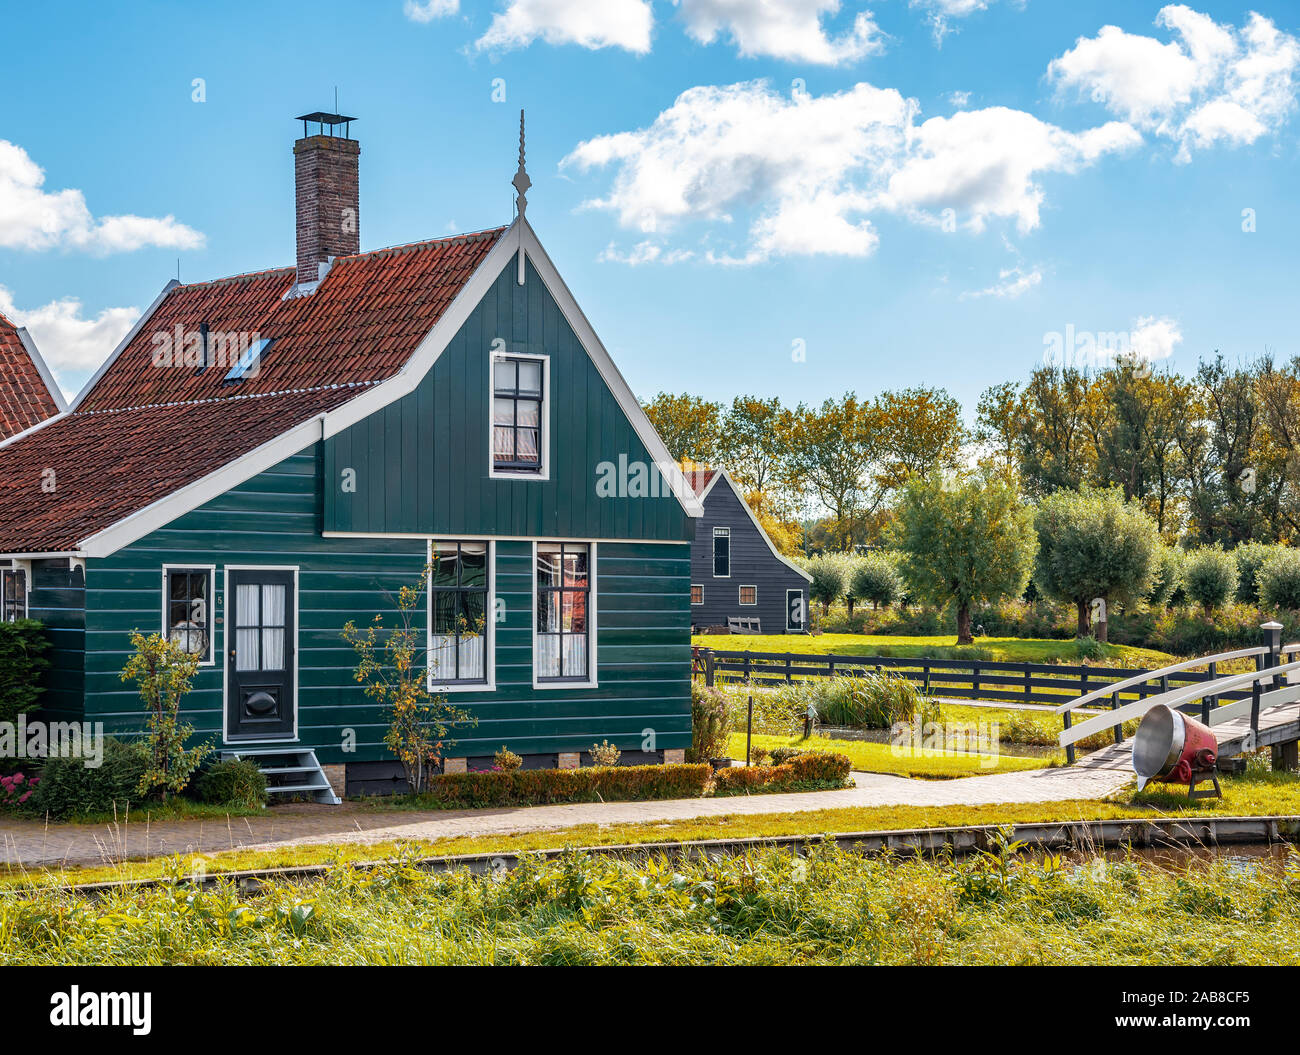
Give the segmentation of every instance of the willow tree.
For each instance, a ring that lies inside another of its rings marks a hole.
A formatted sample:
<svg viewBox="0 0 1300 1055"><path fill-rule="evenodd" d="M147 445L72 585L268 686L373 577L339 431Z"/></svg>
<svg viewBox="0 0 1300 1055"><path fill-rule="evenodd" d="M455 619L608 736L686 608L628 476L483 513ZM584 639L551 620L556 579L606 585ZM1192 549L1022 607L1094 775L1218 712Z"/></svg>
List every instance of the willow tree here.
<svg viewBox="0 0 1300 1055"><path fill-rule="evenodd" d="M971 644L971 605L996 601L1023 593L1033 565L1036 544L1032 510L1025 505L1012 481L1000 476L968 476L947 478L914 478L904 487L897 512L897 547L902 555L902 571L914 598L941 606L952 604L956 612L958 644Z"/></svg>
<svg viewBox="0 0 1300 1055"><path fill-rule="evenodd" d="M1107 605L1140 599L1148 589L1157 566L1160 538L1155 520L1134 503L1126 502L1120 489L1060 490L1040 501L1035 521L1038 538L1038 550L1034 582L1044 594L1055 600L1076 605L1078 637L1091 635L1091 602L1101 598ZM1102 623L1097 638L1104 641L1106 623Z"/></svg>

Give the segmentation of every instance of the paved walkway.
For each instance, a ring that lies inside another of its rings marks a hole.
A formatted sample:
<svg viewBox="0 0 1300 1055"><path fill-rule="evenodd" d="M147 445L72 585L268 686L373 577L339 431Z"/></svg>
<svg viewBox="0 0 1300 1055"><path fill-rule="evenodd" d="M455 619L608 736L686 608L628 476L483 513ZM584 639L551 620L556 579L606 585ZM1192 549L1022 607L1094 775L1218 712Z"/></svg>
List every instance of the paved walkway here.
<svg viewBox="0 0 1300 1055"><path fill-rule="evenodd" d="M851 807L1020 803L1101 798L1125 786L1132 772L1056 768L946 780L919 780L879 774L854 773L856 788L837 791L625 803L588 803L493 810L382 812L347 804L336 807L301 804L272 807L261 816L153 823L136 820L113 825L51 825L0 818L0 844L6 865L31 869L101 863L189 852L216 852L239 848L269 849L289 845L332 843L369 844L401 839L433 840L447 837L521 833L560 829L589 824L655 823L731 814L769 814Z"/></svg>

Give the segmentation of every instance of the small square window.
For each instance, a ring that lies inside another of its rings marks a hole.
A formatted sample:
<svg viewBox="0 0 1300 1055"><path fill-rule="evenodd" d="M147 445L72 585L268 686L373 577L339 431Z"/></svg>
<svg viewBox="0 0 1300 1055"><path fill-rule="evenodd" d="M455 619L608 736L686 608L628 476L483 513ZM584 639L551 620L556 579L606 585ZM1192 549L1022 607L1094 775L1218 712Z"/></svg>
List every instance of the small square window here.
<svg viewBox="0 0 1300 1055"><path fill-rule="evenodd" d="M702 605L704 602L704 587L700 584L691 584L691 605Z"/></svg>
<svg viewBox="0 0 1300 1055"><path fill-rule="evenodd" d="M204 663L213 662L212 622L211 616L213 573L211 569L175 568L169 567L165 569L164 600L164 627L167 638Z"/></svg>
<svg viewBox="0 0 1300 1055"><path fill-rule="evenodd" d="M754 585L743 585L739 587L739 603L742 605L757 605L757 587Z"/></svg>

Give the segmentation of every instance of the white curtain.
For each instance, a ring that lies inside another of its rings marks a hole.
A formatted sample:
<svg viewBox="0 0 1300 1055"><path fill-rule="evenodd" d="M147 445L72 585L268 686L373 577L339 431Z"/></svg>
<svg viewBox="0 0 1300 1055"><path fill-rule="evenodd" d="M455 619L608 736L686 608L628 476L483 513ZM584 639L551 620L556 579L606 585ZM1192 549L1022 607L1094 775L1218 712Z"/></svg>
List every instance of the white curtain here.
<svg viewBox="0 0 1300 1055"><path fill-rule="evenodd" d="M260 634L257 628L259 621L259 587L255 584L240 584L237 588L236 626L237 630L236 659L236 668L240 671L249 671L261 669L260 654Z"/></svg>

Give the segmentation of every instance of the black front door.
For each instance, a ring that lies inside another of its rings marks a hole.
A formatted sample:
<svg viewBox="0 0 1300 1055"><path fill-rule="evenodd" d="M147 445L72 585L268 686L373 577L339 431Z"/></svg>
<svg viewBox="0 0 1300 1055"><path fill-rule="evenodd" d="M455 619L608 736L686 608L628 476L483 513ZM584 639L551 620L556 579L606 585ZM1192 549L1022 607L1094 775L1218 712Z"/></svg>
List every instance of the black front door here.
<svg viewBox="0 0 1300 1055"><path fill-rule="evenodd" d="M786 632L803 632L805 625L805 613L806 609L802 590L786 590Z"/></svg>
<svg viewBox="0 0 1300 1055"><path fill-rule="evenodd" d="M227 739L232 740L284 739L293 736L295 722L294 697L295 645L296 641L294 573L289 571L245 569L230 571L226 600L227 698Z"/></svg>

